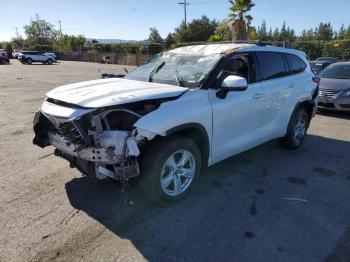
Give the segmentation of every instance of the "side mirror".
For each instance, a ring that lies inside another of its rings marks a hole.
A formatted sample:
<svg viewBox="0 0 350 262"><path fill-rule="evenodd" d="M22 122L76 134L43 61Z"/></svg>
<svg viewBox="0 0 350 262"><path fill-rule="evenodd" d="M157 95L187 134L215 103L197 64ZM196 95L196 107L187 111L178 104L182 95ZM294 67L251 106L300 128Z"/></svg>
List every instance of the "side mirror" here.
<svg viewBox="0 0 350 262"><path fill-rule="evenodd" d="M231 92L244 91L248 88L248 84L246 79L242 77L233 75L230 75L225 78L222 83L221 88L216 94L217 97L221 99L227 98L226 97L228 92Z"/></svg>

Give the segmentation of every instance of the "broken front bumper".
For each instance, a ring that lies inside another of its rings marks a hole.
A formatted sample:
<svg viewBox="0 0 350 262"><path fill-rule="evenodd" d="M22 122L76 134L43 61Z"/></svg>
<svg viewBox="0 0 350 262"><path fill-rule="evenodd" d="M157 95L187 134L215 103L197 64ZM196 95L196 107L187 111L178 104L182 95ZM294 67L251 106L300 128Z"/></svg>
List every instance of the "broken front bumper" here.
<svg viewBox="0 0 350 262"><path fill-rule="evenodd" d="M95 130L87 130L76 120L59 118L39 111L35 115L33 125L35 136L32 143L42 147L53 145L56 149L55 154L61 156L70 161L72 167L76 167L85 174L90 176L93 172L96 177L102 179L108 177L120 180L140 175L137 158L140 154L137 142L131 131Z"/></svg>

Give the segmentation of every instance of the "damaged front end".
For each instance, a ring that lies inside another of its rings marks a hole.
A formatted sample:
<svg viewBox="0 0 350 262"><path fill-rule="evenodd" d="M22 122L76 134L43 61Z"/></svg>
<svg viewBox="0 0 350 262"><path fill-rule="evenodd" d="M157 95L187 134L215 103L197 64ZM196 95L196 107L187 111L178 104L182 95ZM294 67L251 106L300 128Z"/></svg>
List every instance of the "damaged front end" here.
<svg viewBox="0 0 350 262"><path fill-rule="evenodd" d="M125 180L140 175L140 170L138 160L140 153L140 145L154 138L156 134L133 127L134 123L148 113L157 109L163 101L158 99L158 100L145 101L105 108L82 108L52 99L46 99L40 111L35 114L33 126L35 134L33 144L43 147L51 145L55 147L55 154L64 158L70 162L71 167L77 167L83 174L100 179L109 177L118 180Z"/></svg>

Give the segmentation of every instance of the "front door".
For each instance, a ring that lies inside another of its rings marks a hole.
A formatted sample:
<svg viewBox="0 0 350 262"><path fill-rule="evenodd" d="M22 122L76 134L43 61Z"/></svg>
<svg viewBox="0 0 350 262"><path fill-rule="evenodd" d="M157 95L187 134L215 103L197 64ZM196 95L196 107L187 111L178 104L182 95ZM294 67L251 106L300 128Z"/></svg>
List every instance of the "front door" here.
<svg viewBox="0 0 350 262"><path fill-rule="evenodd" d="M233 57L225 64L218 76L218 80L215 88L209 89L209 98L212 104L213 118L212 153L213 163L221 160L251 148L259 144L261 137L261 128L263 121L264 95L264 91L260 84L255 83L256 75L256 63L253 54L241 54ZM216 94L220 88L222 80L229 75L237 75L246 78L248 83L248 88L244 91L239 91L229 92L225 99L218 98Z"/></svg>

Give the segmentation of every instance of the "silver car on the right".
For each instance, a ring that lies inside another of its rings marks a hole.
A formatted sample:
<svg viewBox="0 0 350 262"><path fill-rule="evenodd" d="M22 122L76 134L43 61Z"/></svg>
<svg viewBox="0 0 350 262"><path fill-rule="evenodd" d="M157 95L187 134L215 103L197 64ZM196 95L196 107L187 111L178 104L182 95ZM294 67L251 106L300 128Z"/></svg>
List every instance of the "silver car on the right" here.
<svg viewBox="0 0 350 262"><path fill-rule="evenodd" d="M350 112L350 62L341 62L339 63L331 64L317 75L313 80L319 82L319 100L318 107L325 109L333 110L338 111L346 111Z"/></svg>

